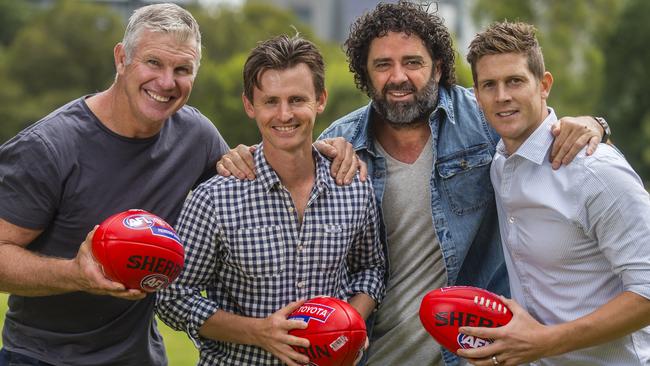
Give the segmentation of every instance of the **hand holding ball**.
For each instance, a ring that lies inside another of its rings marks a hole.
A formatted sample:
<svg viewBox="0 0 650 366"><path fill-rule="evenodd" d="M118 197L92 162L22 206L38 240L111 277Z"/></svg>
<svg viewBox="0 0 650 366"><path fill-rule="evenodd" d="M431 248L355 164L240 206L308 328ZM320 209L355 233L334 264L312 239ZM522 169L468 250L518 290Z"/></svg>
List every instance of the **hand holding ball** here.
<svg viewBox="0 0 650 366"><path fill-rule="evenodd" d="M357 356L365 344L366 336L366 328L364 320L356 310L346 302L332 297L317 297L307 301L298 309L289 315L289 319L304 320L308 325L306 329L292 329L289 333L295 336L308 339L310 343L310 348L294 347L295 350L310 357L310 366L352 366Z"/></svg>
<svg viewBox="0 0 650 366"><path fill-rule="evenodd" d="M483 327L499 327L508 323L512 318L512 313L503 303L497 295L483 289L467 286L452 286L434 290L425 295L421 303L419 314L424 327L436 341L454 354L460 348L476 348L489 344L492 340L474 337L458 333L458 328L462 326Z"/></svg>
<svg viewBox="0 0 650 366"><path fill-rule="evenodd" d="M114 215L102 222L96 230L92 240L92 251L95 258L102 266L105 276L113 281L121 283L130 289L140 289L147 292L153 292L166 287L177 278L183 268L184 260L184 250L179 238L171 226L159 217L143 210L129 210Z"/></svg>

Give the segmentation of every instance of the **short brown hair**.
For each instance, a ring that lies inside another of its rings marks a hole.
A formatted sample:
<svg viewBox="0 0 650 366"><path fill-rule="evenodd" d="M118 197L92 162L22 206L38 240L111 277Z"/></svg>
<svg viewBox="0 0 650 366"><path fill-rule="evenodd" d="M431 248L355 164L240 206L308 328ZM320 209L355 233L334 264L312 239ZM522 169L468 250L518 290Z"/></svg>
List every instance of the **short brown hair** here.
<svg viewBox="0 0 650 366"><path fill-rule="evenodd" d="M282 70L287 69L302 63L306 64L311 71L313 79L316 96L320 96L324 91L324 63L322 55L313 43L297 35L290 37L286 35L281 35L258 43L256 47L252 50L245 63L243 72L244 84L244 94L251 102L253 99L253 91L255 87L260 88L259 76L265 71L270 70Z"/></svg>
<svg viewBox="0 0 650 366"><path fill-rule="evenodd" d="M491 55L509 53L515 53L524 54L527 58L528 67L532 74L540 81L543 77L545 70L543 55L536 37L536 28L529 24L521 22L510 23L509 21L492 23L486 30L476 35L470 44L467 59L471 66L472 74L475 87L477 83L476 64L480 58L487 55Z"/></svg>

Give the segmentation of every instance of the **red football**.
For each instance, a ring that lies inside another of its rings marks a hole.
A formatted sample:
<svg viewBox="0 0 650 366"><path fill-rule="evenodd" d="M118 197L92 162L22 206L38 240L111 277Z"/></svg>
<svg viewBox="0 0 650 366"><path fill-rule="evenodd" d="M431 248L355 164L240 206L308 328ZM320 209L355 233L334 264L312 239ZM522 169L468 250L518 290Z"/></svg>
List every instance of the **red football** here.
<svg viewBox="0 0 650 366"><path fill-rule="evenodd" d="M299 319L308 323L308 328L291 330L289 333L295 336L310 339L310 348L293 347L297 351L310 357L310 366L351 366L365 343L366 335L366 326L363 318L353 307L346 302L332 297L316 297L307 301L298 309L289 315L288 319Z"/></svg>
<svg viewBox="0 0 650 366"><path fill-rule="evenodd" d="M180 274L184 263L184 250L179 238L173 228L161 218L144 210L129 210L114 215L102 222L96 230L92 240L92 251L95 258L101 265L106 277L116 282L120 282L130 289L139 289L149 292L153 292L166 287Z"/></svg>
<svg viewBox="0 0 650 366"><path fill-rule="evenodd" d="M434 290L425 295L421 303L419 314L424 327L436 341L450 351L455 353L459 348L475 348L490 344L491 340L459 334L457 329L462 326L485 327L499 327L508 323L512 317L511 311L507 308L496 294L480 288L465 286L452 286Z"/></svg>

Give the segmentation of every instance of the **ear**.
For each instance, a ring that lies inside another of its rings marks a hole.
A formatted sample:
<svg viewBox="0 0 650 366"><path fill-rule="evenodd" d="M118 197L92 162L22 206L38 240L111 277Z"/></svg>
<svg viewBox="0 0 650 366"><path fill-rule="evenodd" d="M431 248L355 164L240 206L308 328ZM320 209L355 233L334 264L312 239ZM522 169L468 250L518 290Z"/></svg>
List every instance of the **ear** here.
<svg viewBox="0 0 650 366"><path fill-rule="evenodd" d="M114 48L114 60L116 71L118 74L122 74L125 70L126 66L126 55L122 43L118 43Z"/></svg>
<svg viewBox="0 0 650 366"><path fill-rule="evenodd" d="M246 97L244 93L242 93L242 100L244 107L244 109L248 117L252 119L255 119L255 110L252 102Z"/></svg>
<svg viewBox="0 0 650 366"><path fill-rule="evenodd" d="M540 84L540 89L541 95L543 99L547 99L549 97L551 89L553 82L553 78L551 73L547 71L545 71L541 81Z"/></svg>
<svg viewBox="0 0 650 366"><path fill-rule="evenodd" d="M432 71L433 75L434 76L437 83L439 83L442 75L441 65L441 61L438 60L434 62L434 66Z"/></svg>
<svg viewBox="0 0 650 366"><path fill-rule="evenodd" d="M317 101L317 113L319 114L323 112L326 106L328 97L328 93L326 89L323 89L323 90Z"/></svg>

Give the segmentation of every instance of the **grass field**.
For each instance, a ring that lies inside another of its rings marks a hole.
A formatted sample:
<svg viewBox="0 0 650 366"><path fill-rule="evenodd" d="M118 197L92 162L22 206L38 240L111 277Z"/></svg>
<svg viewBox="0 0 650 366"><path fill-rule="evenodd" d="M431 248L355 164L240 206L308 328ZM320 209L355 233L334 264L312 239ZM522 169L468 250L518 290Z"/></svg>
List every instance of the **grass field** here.
<svg viewBox="0 0 650 366"><path fill-rule="evenodd" d="M198 352L185 333L175 331L168 327L160 321L158 321L159 329L164 339L170 366L189 366L196 365L198 358ZM7 309L7 294L0 293L0 324L4 324L4 315ZM0 338L0 347L2 342Z"/></svg>

